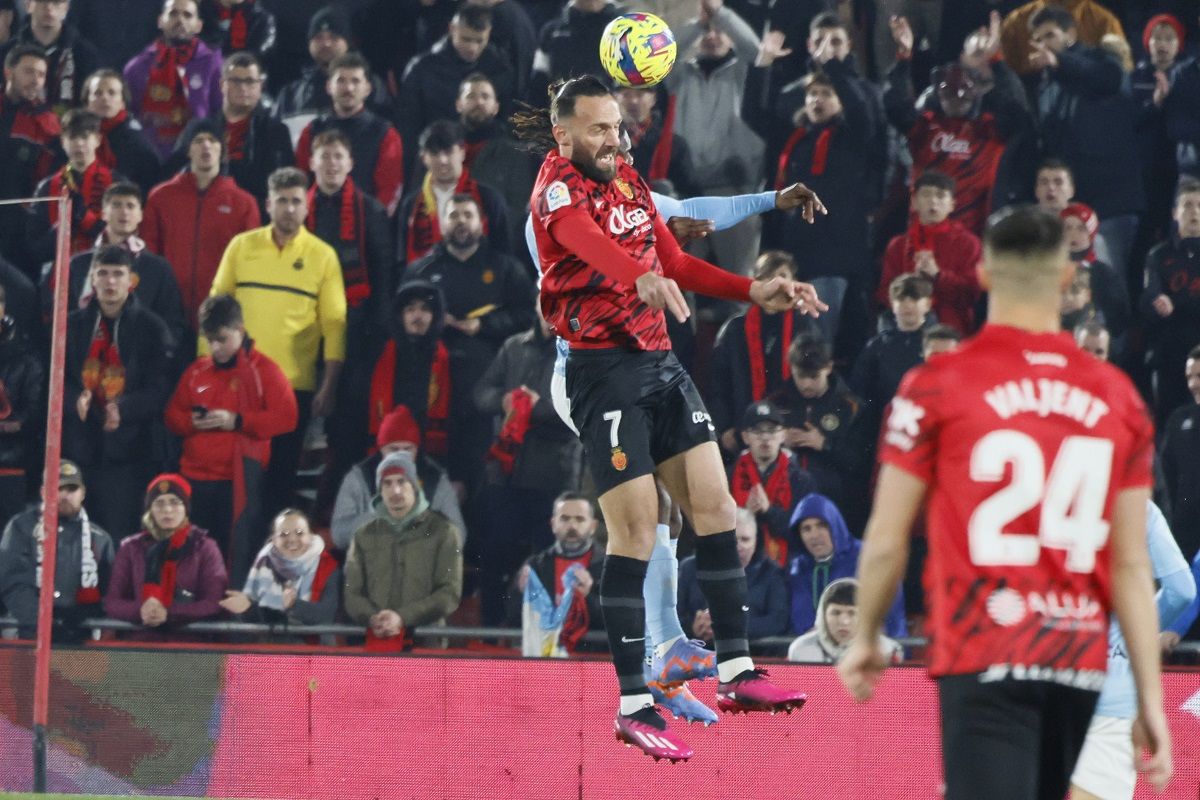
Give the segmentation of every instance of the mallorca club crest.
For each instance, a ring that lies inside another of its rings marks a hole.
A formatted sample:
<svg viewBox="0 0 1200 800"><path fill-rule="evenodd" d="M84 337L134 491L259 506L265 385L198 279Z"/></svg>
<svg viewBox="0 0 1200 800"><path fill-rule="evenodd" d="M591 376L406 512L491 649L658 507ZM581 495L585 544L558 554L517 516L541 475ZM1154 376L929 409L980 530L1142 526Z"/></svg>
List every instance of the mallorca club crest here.
<svg viewBox="0 0 1200 800"><path fill-rule="evenodd" d="M617 188L626 199L631 200L633 199L633 190L629 183L623 179L618 177L614 181Z"/></svg>
<svg viewBox="0 0 1200 800"><path fill-rule="evenodd" d="M628 460L627 456L620 447L617 447L612 450L611 462L614 469L620 472L625 470L628 465Z"/></svg>

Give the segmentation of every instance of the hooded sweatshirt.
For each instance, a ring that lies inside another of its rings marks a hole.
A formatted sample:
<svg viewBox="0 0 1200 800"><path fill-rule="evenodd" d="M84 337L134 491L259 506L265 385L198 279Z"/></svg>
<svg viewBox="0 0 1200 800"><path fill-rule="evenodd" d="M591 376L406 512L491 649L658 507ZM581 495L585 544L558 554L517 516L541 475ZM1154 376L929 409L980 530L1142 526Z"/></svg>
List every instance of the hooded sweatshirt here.
<svg viewBox="0 0 1200 800"><path fill-rule="evenodd" d="M791 517L790 529L799 541L799 525L805 519L816 518L825 522L829 528L834 552L828 558L818 561L801 542L796 556L792 560L789 571L789 580L792 597L792 626L796 633L804 633L813 628L818 616L817 612L821 597L831 583L839 578L854 578L862 542L852 536L839 509L830 499L814 492L800 501ZM907 635L902 590L898 590L884 628L889 636L898 637Z"/></svg>
<svg viewBox="0 0 1200 800"><path fill-rule="evenodd" d="M794 662L833 664L838 662L849 647L849 643L839 644L834 638L828 628L825 617L825 610L835 587L845 584L859 585L855 578L845 578L832 581L822 593L817 609L816 624L813 630L795 639L789 647L786 660ZM895 640L887 637L880 637L880 644L889 663L898 663L903 657L902 647Z"/></svg>

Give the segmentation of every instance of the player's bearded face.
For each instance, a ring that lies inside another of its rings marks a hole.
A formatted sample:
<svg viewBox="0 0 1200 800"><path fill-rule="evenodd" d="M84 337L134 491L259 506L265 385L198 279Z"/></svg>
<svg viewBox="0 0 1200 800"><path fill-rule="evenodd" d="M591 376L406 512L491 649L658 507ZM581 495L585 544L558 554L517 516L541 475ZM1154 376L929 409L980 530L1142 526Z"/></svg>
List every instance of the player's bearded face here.
<svg viewBox="0 0 1200 800"><path fill-rule="evenodd" d="M611 96L598 97L581 97L576 101L575 114L566 126L569 138L569 159L587 178L603 183L613 180L617 173L617 161L620 145L621 112L617 101Z"/></svg>

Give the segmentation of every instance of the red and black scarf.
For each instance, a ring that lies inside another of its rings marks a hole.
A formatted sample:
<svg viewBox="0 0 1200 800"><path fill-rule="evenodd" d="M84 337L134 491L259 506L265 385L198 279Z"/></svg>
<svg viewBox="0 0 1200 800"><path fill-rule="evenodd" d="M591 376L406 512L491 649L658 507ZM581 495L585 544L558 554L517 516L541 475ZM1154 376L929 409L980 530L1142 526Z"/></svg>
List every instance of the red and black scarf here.
<svg viewBox="0 0 1200 800"><path fill-rule="evenodd" d="M744 451L736 462L731 481L731 493L737 505L744 508L750 492L755 486L762 485L771 506L791 509L793 500L789 472L791 457L787 449L782 449L765 483L749 451ZM767 526L763 523L760 527L766 556L782 567L788 564L788 544L786 540L774 537Z"/></svg>
<svg viewBox="0 0 1200 800"><path fill-rule="evenodd" d="M153 121L159 139L174 142L182 131L190 115L187 94L187 85L184 75L186 67L196 52L198 40L194 38L185 45L171 46L160 40L155 44L155 55L142 101L142 113Z"/></svg>
<svg viewBox="0 0 1200 800"><path fill-rule="evenodd" d="M343 243L355 245L358 257L355 263L348 264L342 259L342 272L347 304L351 308L356 308L370 299L371 289L367 267L365 236L365 202L361 192L357 191L352 180L348 175L339 194L339 238ZM318 197L316 183L308 191L308 213L306 224L308 230L315 233L317 224L316 213Z"/></svg>
<svg viewBox="0 0 1200 800"><path fill-rule="evenodd" d="M746 314L744 326L751 383L752 396L753 402L759 402L765 397L767 390L767 379L764 360L765 356L762 338L762 329L763 311L756 305L752 305ZM788 349L793 336L794 314L790 312L784 312L780 344L781 364L780 370L781 382L785 383L791 378L790 363L788 357Z"/></svg>
<svg viewBox="0 0 1200 800"><path fill-rule="evenodd" d="M74 204L82 205L84 212L77 222L72 221L71 240L71 254L75 255L91 248L95 231L102 223L102 200L104 192L113 182L113 172L97 158L81 174L68 163L51 177L48 196L57 198L65 186L71 194ZM58 224L58 203L49 203L47 208L52 227Z"/></svg>
<svg viewBox="0 0 1200 800"><path fill-rule="evenodd" d="M101 120L101 142L96 154L97 160L111 170L118 166L116 155L110 144L109 137L113 130L126 122L128 118L128 112L125 108L111 118Z"/></svg>
<svg viewBox="0 0 1200 800"><path fill-rule="evenodd" d="M497 463L505 475L511 475L515 465L515 461L523 444L530 425L530 419L533 406L532 397L525 388L516 388L511 393L511 410L506 416L498 437L487 452L487 457Z"/></svg>
<svg viewBox="0 0 1200 800"><path fill-rule="evenodd" d="M175 598L178 562L187 556L192 551L190 534L193 526L186 522L168 538L157 541L147 550L145 574L141 597L143 601L154 598L160 601L165 607L170 608Z"/></svg>
<svg viewBox="0 0 1200 800"><path fill-rule="evenodd" d="M249 137L251 121L251 117L248 116L238 121L225 120L224 133L224 146L227 160L231 162L240 162L246 159L247 154L246 147Z"/></svg>
<svg viewBox="0 0 1200 800"><path fill-rule="evenodd" d="M559 635L559 642L568 653L576 652L580 642L590 627L590 614L585 596L573 591L573 597ZM564 576L568 569L577 564L585 571L590 567L594 549L590 548L579 557L571 557L556 555L554 560L555 568L554 586L557 600L562 591Z"/></svg>
<svg viewBox="0 0 1200 800"><path fill-rule="evenodd" d="M815 176L823 175L826 169L829 151L836 124L830 124L821 129L814 144L812 158L808 174ZM789 137L779 157L776 178L776 190L783 189L788 185L788 165L795 147L808 136L810 132L808 128L800 126Z"/></svg>
<svg viewBox="0 0 1200 800"><path fill-rule="evenodd" d="M97 319L87 357L83 365L81 378L82 386L93 394L92 408L102 408L106 402L115 400L121 396L125 387L125 371L117 342L117 334L119 330L119 321L108 321L97 311Z"/></svg>
<svg viewBox="0 0 1200 800"><path fill-rule="evenodd" d="M423 450L436 457L443 457L447 454L448 441L447 424L449 415L450 395L450 371L448 350L440 340L436 344L430 374L422 446ZM397 349L394 340L389 340L373 371L369 399L369 432L372 438L377 434L382 421L395 407L394 395Z"/></svg>
<svg viewBox="0 0 1200 800"><path fill-rule="evenodd" d="M230 7L226 7L218 2L218 14L219 26L227 35L227 45L230 52L245 50L247 46L250 13L253 0L246 0L244 3Z"/></svg>
<svg viewBox="0 0 1200 800"><path fill-rule="evenodd" d="M439 222L439 211L436 197L432 183L432 175L427 173L422 184L422 190L415 203L407 225L406 248L407 263L412 264L428 253L442 238ZM488 234L488 221L486 215L482 213L483 205L478 183L471 177L469 171L465 167L454 190L453 194L469 194L475 199L481 211L484 236Z"/></svg>

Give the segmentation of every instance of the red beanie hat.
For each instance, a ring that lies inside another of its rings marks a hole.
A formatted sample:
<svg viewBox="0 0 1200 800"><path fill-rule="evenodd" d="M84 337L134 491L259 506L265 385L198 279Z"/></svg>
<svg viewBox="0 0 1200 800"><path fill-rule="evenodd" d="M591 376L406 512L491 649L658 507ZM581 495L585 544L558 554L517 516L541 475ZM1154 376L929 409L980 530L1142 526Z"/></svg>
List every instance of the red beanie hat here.
<svg viewBox="0 0 1200 800"><path fill-rule="evenodd" d="M1174 15L1163 13L1154 16L1148 21L1143 31L1143 43L1144 49L1148 52L1150 49L1150 40L1153 30L1160 25L1164 24L1168 25L1174 29L1178 38L1181 52L1185 41L1185 31L1184 27L1181 23Z"/></svg>
<svg viewBox="0 0 1200 800"><path fill-rule="evenodd" d="M409 409L403 405L398 405L381 420L377 436L376 446L381 448L388 444L396 442L410 442L420 446L422 436L420 428Z"/></svg>
<svg viewBox="0 0 1200 800"><path fill-rule="evenodd" d="M161 496L169 494L178 497L190 514L190 505L192 490L189 482L181 475L174 473L163 473L154 478L147 487L145 498L145 510L149 510L154 500Z"/></svg>
<svg viewBox="0 0 1200 800"><path fill-rule="evenodd" d="M1066 206L1060 213L1061 219L1072 218L1079 219L1084 225L1088 233L1093 242L1098 231L1099 221L1095 212L1089 205L1079 202L1075 202Z"/></svg>

